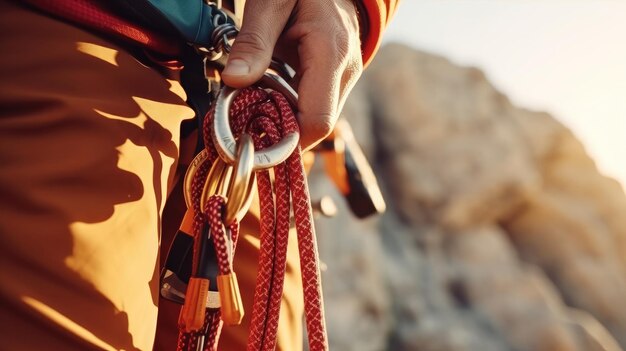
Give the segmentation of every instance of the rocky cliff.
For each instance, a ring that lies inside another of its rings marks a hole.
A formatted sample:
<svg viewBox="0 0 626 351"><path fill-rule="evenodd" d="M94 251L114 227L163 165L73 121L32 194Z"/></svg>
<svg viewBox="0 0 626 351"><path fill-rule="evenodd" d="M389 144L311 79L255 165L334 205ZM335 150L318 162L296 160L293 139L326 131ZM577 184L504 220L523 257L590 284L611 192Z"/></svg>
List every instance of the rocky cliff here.
<svg viewBox="0 0 626 351"><path fill-rule="evenodd" d="M336 218L317 220L322 259L326 265L324 287L329 333L332 350L508 351L626 350L626 196L618 183L601 175L575 136L551 116L515 107L489 83L480 70L456 66L445 59L392 44L383 49L356 88L344 111L375 169L389 205L384 217L355 221L328 180L318 172L311 177L313 197L331 193L342 210Z"/></svg>

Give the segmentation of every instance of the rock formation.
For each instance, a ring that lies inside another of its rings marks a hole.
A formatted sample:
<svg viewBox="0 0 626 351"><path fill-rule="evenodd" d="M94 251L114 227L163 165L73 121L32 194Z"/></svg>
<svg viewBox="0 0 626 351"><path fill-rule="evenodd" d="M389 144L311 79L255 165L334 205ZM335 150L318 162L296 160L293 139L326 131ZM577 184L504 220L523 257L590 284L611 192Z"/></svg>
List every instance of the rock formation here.
<svg viewBox="0 0 626 351"><path fill-rule="evenodd" d="M354 91L344 111L374 167L388 204L388 212L382 217L360 221L353 219L328 180L318 170L311 179L313 197L332 192L342 212L333 219L317 219L321 256L328 269L324 272L324 289L330 341L332 350L506 351L585 351L626 349L626 195L618 183L601 175L575 136L551 116L515 107L489 83L480 70L455 66L445 59L398 45L385 46Z"/></svg>

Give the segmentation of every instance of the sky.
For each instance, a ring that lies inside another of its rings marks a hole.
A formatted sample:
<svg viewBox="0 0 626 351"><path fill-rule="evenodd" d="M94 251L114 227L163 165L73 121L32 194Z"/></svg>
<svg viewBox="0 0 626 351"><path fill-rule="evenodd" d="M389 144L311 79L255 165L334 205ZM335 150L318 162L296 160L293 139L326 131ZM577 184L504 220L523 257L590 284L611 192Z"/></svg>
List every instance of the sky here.
<svg viewBox="0 0 626 351"><path fill-rule="evenodd" d="M626 188L626 2L602 0L498 0L404 0L386 33L385 42L402 42L417 48L444 56L457 64L480 67L496 87L510 97L514 104L522 107L549 112L572 130L581 139L587 150L596 161L601 172L618 180Z"/></svg>

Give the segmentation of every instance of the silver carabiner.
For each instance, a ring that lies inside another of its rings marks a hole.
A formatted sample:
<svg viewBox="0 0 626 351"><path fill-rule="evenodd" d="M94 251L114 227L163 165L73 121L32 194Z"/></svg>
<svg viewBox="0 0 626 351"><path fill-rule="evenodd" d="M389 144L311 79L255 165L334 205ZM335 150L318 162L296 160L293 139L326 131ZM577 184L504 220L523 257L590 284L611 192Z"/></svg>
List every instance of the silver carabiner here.
<svg viewBox="0 0 626 351"><path fill-rule="evenodd" d="M220 91L217 98L213 132L212 137L218 153L223 160L230 164L236 163L236 142L228 122L228 114L232 101L239 90L224 86ZM205 77L211 81L212 77L207 73L212 69L223 70L227 62L231 47L229 41L235 38L239 30L227 20L227 15L219 9L214 19L215 28L211 35L212 48L205 48L196 46L196 50L205 55ZM284 94L291 105L296 109L298 98L297 94L288 82L294 78L295 72L290 66L273 58L270 65L259 82L264 87L278 91ZM254 152L254 170L258 170L273 167L282 162L294 151L299 141L299 133L289 133L278 143L261 151Z"/></svg>
<svg viewBox="0 0 626 351"><path fill-rule="evenodd" d="M220 157L229 163L233 163L237 160L235 155L237 144L236 140L230 128L229 121L229 112L233 99L240 90L225 86L220 91L216 103L214 122L212 134L212 138ZM298 132L293 132L284 136L278 143L259 151L254 151L254 171L273 167L285 161L293 152L298 144L300 136ZM278 91L284 94L288 101L293 107L297 106L298 95L295 91L283 78L276 74L269 72L265 72L263 77L260 82L262 86Z"/></svg>

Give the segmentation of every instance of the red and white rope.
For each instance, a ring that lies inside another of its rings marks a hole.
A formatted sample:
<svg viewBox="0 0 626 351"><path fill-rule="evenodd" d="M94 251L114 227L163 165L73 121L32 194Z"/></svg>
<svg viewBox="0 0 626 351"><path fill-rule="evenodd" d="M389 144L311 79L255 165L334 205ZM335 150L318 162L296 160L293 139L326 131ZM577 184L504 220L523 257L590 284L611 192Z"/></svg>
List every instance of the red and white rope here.
<svg viewBox="0 0 626 351"><path fill-rule="evenodd" d="M257 177L261 214L259 269L257 277L247 351L275 350L276 339L284 281L291 210L292 205L297 233L304 295L305 315L310 351L328 350L327 338L324 317L318 254L307 182L302 162L300 147L283 163L274 168L274 182L271 181L269 171L265 170L257 172ZM233 102L230 111L230 124L234 135L238 136L245 130L253 136L256 150L277 143L284 135L299 130L295 114L289 103L282 94L257 88L242 89ZM210 162L205 162L195 174L192 184L192 193L194 212L194 235L198 238L205 223L209 223L216 248L221 274L229 269L221 219L225 199L213 195L208 201L205 214L200 211L200 195L211 164L218 158L210 138L214 109L210 110L205 122L203 132ZM204 350L216 350L221 324L218 311L207 310L206 320L202 331L206 336ZM200 333L180 333L178 351L195 350ZM234 223L229 226L235 243L238 225Z"/></svg>

